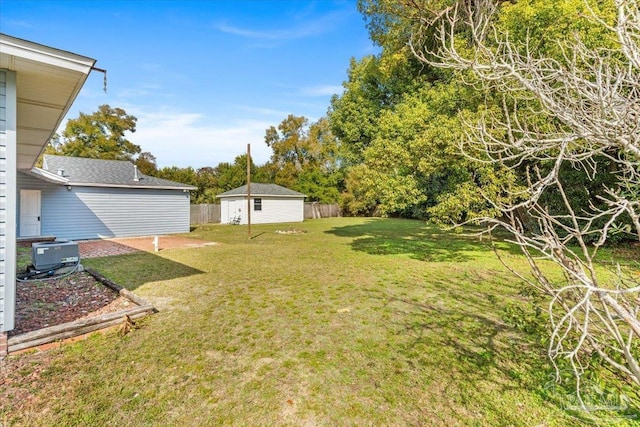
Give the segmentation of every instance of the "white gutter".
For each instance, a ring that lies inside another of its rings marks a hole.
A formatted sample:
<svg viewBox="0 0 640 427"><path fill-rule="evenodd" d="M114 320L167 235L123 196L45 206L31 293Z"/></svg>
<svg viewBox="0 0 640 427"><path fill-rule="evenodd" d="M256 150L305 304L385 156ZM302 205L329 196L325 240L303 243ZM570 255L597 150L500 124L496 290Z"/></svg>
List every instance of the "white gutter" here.
<svg viewBox="0 0 640 427"><path fill-rule="evenodd" d="M97 61L94 59L59 49L54 48L4 34L0 34L0 43L2 46L2 53L6 55L12 55L21 58L58 67L88 75ZM71 100L76 99L73 96ZM78 86L82 87L82 83Z"/></svg>
<svg viewBox="0 0 640 427"><path fill-rule="evenodd" d="M113 184L95 183L91 183L73 182L69 181L64 184L71 186L90 187L113 188L121 188L144 189L156 189L179 190L194 190L198 187L187 186L183 186L179 187L175 186L162 186L140 185Z"/></svg>
<svg viewBox="0 0 640 427"><path fill-rule="evenodd" d="M66 178L55 173L50 172L39 168L33 168L30 170L33 174L42 176L44 179L62 184L67 184L69 180Z"/></svg>

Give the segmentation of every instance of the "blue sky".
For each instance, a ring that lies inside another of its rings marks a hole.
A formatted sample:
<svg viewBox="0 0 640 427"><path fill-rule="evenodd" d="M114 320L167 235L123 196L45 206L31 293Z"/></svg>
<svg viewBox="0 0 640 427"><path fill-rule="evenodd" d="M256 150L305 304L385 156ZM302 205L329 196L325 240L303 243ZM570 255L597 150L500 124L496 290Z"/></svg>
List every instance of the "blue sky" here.
<svg viewBox="0 0 640 427"><path fill-rule="evenodd" d="M270 150L264 142L265 129L280 123L288 114L302 115L314 121L325 115L332 95L342 91L341 83L346 80L350 57L360 58L377 51L368 37L365 23L356 8L356 0L345 1L175 0L170 1L64 0L32 1L0 0L0 32L97 59L96 67L108 69L108 93L103 93L102 74L93 71L67 117L77 117L79 112L90 113L103 104L120 107L138 118L137 131L129 136L132 141L156 156L158 166L214 166L246 152L246 144L250 142L253 160L260 165L269 159Z"/></svg>

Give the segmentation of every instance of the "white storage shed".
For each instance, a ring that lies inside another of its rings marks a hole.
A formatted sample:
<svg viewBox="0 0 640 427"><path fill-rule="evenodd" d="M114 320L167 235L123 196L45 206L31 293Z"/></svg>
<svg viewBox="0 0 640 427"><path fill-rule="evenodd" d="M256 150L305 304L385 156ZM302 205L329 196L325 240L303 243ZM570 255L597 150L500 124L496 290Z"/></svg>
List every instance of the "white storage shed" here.
<svg viewBox="0 0 640 427"><path fill-rule="evenodd" d="M299 222L304 221L304 200L306 195L275 184L251 183L250 192L251 224ZM245 185L218 195L221 205L221 223L238 224L247 224L247 186Z"/></svg>

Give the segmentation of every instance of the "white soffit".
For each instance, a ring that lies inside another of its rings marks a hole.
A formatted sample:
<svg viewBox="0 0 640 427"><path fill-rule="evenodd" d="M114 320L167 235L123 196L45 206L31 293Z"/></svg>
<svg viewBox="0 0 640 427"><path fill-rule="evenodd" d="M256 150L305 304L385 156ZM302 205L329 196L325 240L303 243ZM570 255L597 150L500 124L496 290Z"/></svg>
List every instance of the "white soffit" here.
<svg viewBox="0 0 640 427"><path fill-rule="evenodd" d="M17 169L31 169L37 157L59 126L82 87L96 61L90 58L9 36L0 33L0 69L16 71L17 92Z"/></svg>

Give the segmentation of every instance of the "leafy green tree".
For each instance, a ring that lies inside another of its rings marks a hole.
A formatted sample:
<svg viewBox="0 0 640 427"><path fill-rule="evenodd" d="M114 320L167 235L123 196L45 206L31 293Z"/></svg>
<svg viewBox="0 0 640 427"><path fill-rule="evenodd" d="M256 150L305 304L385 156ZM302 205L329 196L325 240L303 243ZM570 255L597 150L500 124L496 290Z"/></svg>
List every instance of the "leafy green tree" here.
<svg viewBox="0 0 640 427"><path fill-rule="evenodd" d="M182 168L175 166L169 167L164 167L158 170L156 174L156 177L190 185L197 186L198 183L197 178L197 174L193 167Z"/></svg>
<svg viewBox="0 0 640 427"><path fill-rule="evenodd" d="M155 171L154 176L161 178L170 180L195 186L197 189L191 192L191 202L195 204L204 203L218 203L216 196L221 193L246 184L246 153L235 158L234 163L223 162L214 167L205 166L196 170L191 167L182 168L174 166L170 167L165 167ZM257 166L252 162L251 166L252 176L252 181L259 182L269 182L267 175L269 173L267 168L263 166Z"/></svg>
<svg viewBox="0 0 640 427"><path fill-rule="evenodd" d="M332 98L328 116L333 133L344 147L346 160L350 164L358 164L364 160L364 151L369 145L377 133L379 118L384 111L393 110L406 94L416 92L424 83L433 83L446 79L449 74L432 67L426 67L413 55L409 43L412 28L418 26L417 15L396 0L384 0L372 1L360 0L357 6L365 18L372 40L383 49L379 55L368 55L360 59L351 59L347 80L343 83L344 93ZM428 6L427 2L421 1L424 7Z"/></svg>
<svg viewBox="0 0 640 427"><path fill-rule="evenodd" d="M379 55L366 57L359 61L352 60L344 93L333 98L329 116L331 127L346 152L347 164L352 166L347 170L346 189L343 195L343 211L353 214L374 214L424 218L428 218L441 223L451 223L496 211L481 196L483 191L499 191L494 181L504 182L516 180L513 173L500 174L492 167L479 167L466 159L459 151L459 143L463 136L461 119L457 115L463 110L467 116L473 117L487 95L456 82L454 73L420 63L409 47L414 29L420 28L419 14L402 2L380 0L359 2L359 7L367 21L371 37L383 49ZM428 2L410 2L425 8Z"/></svg>
<svg viewBox="0 0 640 427"><path fill-rule="evenodd" d="M489 109L495 114L501 114L504 95L498 91L484 91L473 73L443 69L419 60L412 50L430 49L436 45L433 28L422 24L437 17L439 12L457 3L453 0L427 0L407 1L385 0L360 0L357 5L367 21L371 39L383 48L379 55L366 57L359 61L352 60L344 93L333 98L329 116L332 129L348 153L346 157L351 165L360 165L350 169L344 199L344 211L359 214L370 211L379 214L429 218L441 223L453 223L479 216L498 214L481 195L488 192L503 200L508 195L499 188L511 186L519 189L518 177L525 177L526 163L507 173L500 165L478 165L461 155L459 145L464 136L462 116L470 122L477 121ZM588 13L581 0L555 2L544 0L527 0L514 3L503 3L505 12L498 16L502 31L509 32L527 48L527 40L561 60L561 50L552 40L563 34L579 32L595 44L604 37L602 29L591 32L595 25L571 18L571 10L578 15ZM567 172L578 184L584 176ZM469 34L461 30L457 36L464 41ZM459 79L478 85L464 87ZM597 195L598 189L592 188L591 196Z"/></svg>
<svg viewBox="0 0 640 427"><path fill-rule="evenodd" d="M225 192L238 187L246 183L246 168L238 167L232 163L226 162L220 162L215 168L215 173L217 177L217 189L219 193Z"/></svg>
<svg viewBox="0 0 640 427"><path fill-rule="evenodd" d="M304 194L307 195L307 200L321 203L330 204L336 203L340 198L340 193L339 188L342 178L342 173L338 172L330 173L324 173L318 168L308 168L299 174L296 181L291 188Z"/></svg>
<svg viewBox="0 0 640 427"><path fill-rule="evenodd" d="M127 134L135 132L137 119L132 115L127 114L123 108L113 108L108 105L101 105L97 111L91 114L80 113L78 118L68 120L61 138L54 139L53 143L48 146L45 153L77 157L117 160L133 160L135 155L141 152L141 147L133 143L127 138Z"/></svg>
<svg viewBox="0 0 640 427"><path fill-rule="evenodd" d="M223 162L219 164L212 170L217 178L217 194L239 187L247 183L247 154L236 156L233 163ZM251 176L251 181L265 183L271 182L271 174L268 165L262 166L257 166L252 159L250 164Z"/></svg>
<svg viewBox="0 0 640 427"><path fill-rule="evenodd" d="M153 176L157 173L156 158L152 153L148 152L141 152L137 157L134 162L140 172L146 175Z"/></svg>
<svg viewBox="0 0 640 427"><path fill-rule="evenodd" d="M371 213L423 218L429 216L442 222L452 222L453 218L468 217L487 209L486 204L470 197L470 193L478 194L479 173L458 152L460 121L455 117L460 109L472 110L480 104L473 92L452 81L453 73L424 65L413 54L409 44L414 28L419 28L418 14L398 1L380 0L376 1L360 1L357 5L366 18L371 38L383 49L379 55L352 60L343 95L333 97L328 117L333 131L343 148L347 166L346 190L343 195L343 211L353 214ZM457 209L449 215L443 207L434 207L455 191L459 192L462 209ZM411 2L425 7L428 2ZM460 186L469 181L470 185Z"/></svg>
<svg viewBox="0 0 640 427"><path fill-rule="evenodd" d="M217 166L218 184L221 192L230 190L246 184L247 180L246 165L247 162L245 154L237 156L234 160L234 163L222 163Z"/></svg>
<svg viewBox="0 0 640 427"><path fill-rule="evenodd" d="M308 120L306 117L290 115L279 124L277 129L273 126L266 130L265 142L273 151L271 161L277 165L291 164L296 171L300 171L306 165L311 162L314 162L318 154L318 147L314 145L307 136Z"/></svg>
<svg viewBox="0 0 640 427"><path fill-rule="evenodd" d="M343 178L342 155L341 147L332 132L327 119L323 118L310 125L307 117L295 116L291 114L280 123L277 128L272 126L266 131L265 142L273 151L269 164L264 167L271 175L275 183L306 194L309 200L325 203L334 203L338 201Z"/></svg>
<svg viewBox="0 0 640 427"><path fill-rule="evenodd" d="M388 108L387 96L378 71L378 58L374 56L368 56L358 61L352 58L348 74L348 80L342 84L345 90L341 96L334 95L331 101L329 116L332 131L346 148L347 160L350 164L359 164L363 159L364 149L369 145L377 130L377 119L383 109Z"/></svg>
<svg viewBox="0 0 640 427"><path fill-rule="evenodd" d="M268 146L272 148L273 152L270 163L264 167L270 173L275 183L304 193L308 196L308 200L326 203L335 203L339 198L340 192L339 188L342 182L341 151L336 139L331 131L328 121L324 118L310 125L306 117L290 115L279 124L277 128L273 126L266 130L265 141Z"/></svg>
<svg viewBox="0 0 640 427"><path fill-rule="evenodd" d="M344 167L345 161L345 152L344 147L332 132L331 126L329 121L325 116L316 122L311 124L308 131L308 137L312 145L317 147L315 161L312 165L318 166L321 171L325 173L336 173L341 172Z"/></svg>
<svg viewBox="0 0 640 427"><path fill-rule="evenodd" d="M192 203L199 204L211 204L216 202L217 177L215 173L215 169L211 167L203 167L196 170L196 179L197 193L192 198Z"/></svg>
<svg viewBox="0 0 640 427"><path fill-rule="evenodd" d="M342 209L345 214L357 216L359 215L366 216L371 216L376 214L379 201L375 188L371 183L373 182L369 177L370 171L365 164L357 164L350 167L345 177L345 191L341 197L341 201Z"/></svg>
<svg viewBox="0 0 640 427"><path fill-rule="evenodd" d="M524 0L516 3L502 5L495 24L500 32L509 34L512 41L512 47L522 55L526 55L527 48L527 40L535 41L535 55L548 58L564 66L571 66L571 60L567 54L567 45L578 39L587 49L595 51L619 48L619 43L614 34L602 25L598 25L595 19L586 18L591 15L589 3L582 0L551 1L547 0ZM599 172L594 174L589 168L577 168L567 164L562 165L558 172L566 188L565 192L572 205L572 209L578 212L589 212L595 210L607 210L606 190L617 186L618 176L622 172L609 157L616 154L611 152L593 158ZM516 112L513 107L509 110L521 120L540 126L542 122L547 122L545 132L552 132L557 123L555 120L543 117L539 113L543 108L536 99L527 99L529 112L521 108ZM550 212L558 216L562 223L568 220L568 213L561 195L557 192L546 192L541 195L542 202ZM607 22L612 22L615 15L614 2L609 1L592 2L591 6L597 6L600 14ZM519 172L522 177L526 176L526 168L534 166L547 172L554 168L555 158L547 161L524 162ZM610 236L609 243L628 239L629 235L625 233L618 233ZM618 222L621 228L631 225L631 220L628 215L622 215ZM603 225L609 220L605 217L598 217L593 220L595 224ZM517 102L524 105L518 98L524 95L519 91L510 102L513 106ZM592 243L600 238L596 235L585 235L585 241ZM622 59L619 53L614 55Z"/></svg>
<svg viewBox="0 0 640 427"><path fill-rule="evenodd" d="M468 108L472 110L478 107L478 98L463 85L452 81L426 85L416 92L407 94L394 108L383 112L379 117L377 133L364 152L364 159L360 167L351 169L348 173L355 175L348 180L344 210L356 214L373 212L377 214L421 218L429 217L441 223L449 223L489 214L492 209L480 193L496 191L495 183L515 180L512 173L497 174L493 167L480 167L470 162L459 152L458 143L463 136L461 119L457 116L458 111Z"/></svg>

